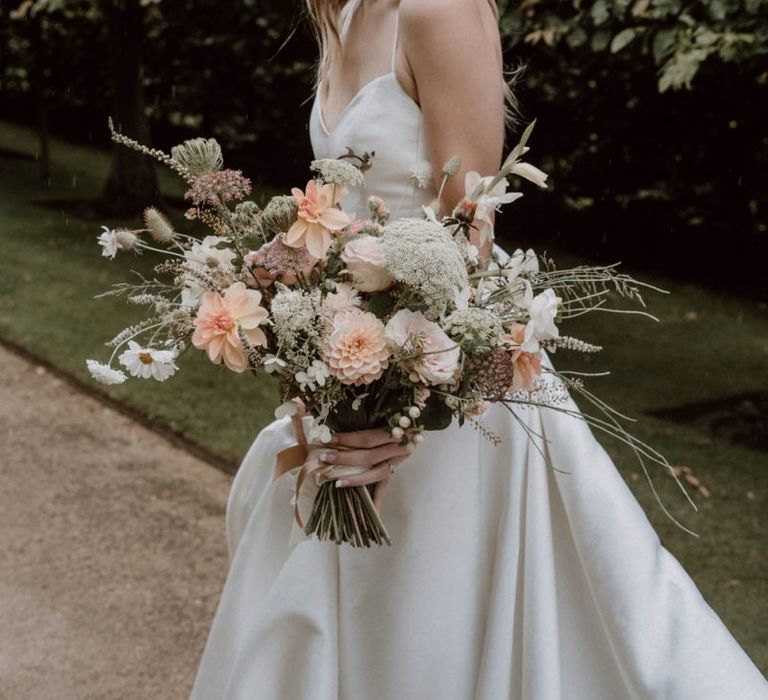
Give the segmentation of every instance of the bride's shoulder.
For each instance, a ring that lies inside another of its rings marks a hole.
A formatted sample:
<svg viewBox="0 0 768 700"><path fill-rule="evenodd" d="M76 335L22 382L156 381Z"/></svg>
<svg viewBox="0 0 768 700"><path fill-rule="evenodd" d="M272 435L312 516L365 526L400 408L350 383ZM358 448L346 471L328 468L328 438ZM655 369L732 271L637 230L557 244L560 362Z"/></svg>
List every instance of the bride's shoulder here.
<svg viewBox="0 0 768 700"><path fill-rule="evenodd" d="M412 26L428 25L432 27L439 25L451 24L458 20L475 19L480 12L485 12L489 6L489 0L401 0L398 10L401 22L405 27Z"/></svg>
<svg viewBox="0 0 768 700"><path fill-rule="evenodd" d="M408 43L419 45L424 41L431 42L432 38L441 44L449 41L456 47L469 43L473 34L486 41L488 32L497 30L497 18L491 10L494 5L488 0L401 0L399 7L399 22L404 40Z"/></svg>

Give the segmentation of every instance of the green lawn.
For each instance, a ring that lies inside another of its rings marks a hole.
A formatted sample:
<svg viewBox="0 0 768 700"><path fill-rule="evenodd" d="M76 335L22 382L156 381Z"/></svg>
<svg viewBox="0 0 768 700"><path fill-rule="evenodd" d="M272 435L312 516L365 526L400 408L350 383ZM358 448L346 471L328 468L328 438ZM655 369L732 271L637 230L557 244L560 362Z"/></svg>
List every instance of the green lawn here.
<svg viewBox="0 0 768 700"><path fill-rule="evenodd" d="M768 389L768 320L765 306L655 279L656 283L673 291L671 296L649 296L649 310L661 319L660 324L635 318L594 314L562 330L606 346L605 352L590 357L556 354L556 365L612 371L611 377L591 380L591 388L614 405L640 418L632 431L665 453L673 464L690 466L712 494L708 499L694 492L700 513L694 514L673 487L673 481L657 471L656 481L668 507L702 537L696 540L676 528L659 510L630 455L618 445L604 441L667 546L693 576L702 591L763 671L768 671L768 621L764 602L768 599L768 558L766 554L766 452L745 448L693 427L650 416L657 410ZM95 240L100 225L126 222L86 222L67 215L64 208L49 203L94 196L106 171L105 153L54 143L54 176L51 184L40 183L34 160L10 156L3 151L34 154L34 141L28 131L0 124L0 336L15 342L81 380L88 381L84 358L97 356L104 359L109 349L100 344L142 313L118 300L92 300L94 295L127 276L125 258L112 262L102 258ZM270 382L242 378L210 365L197 353L186 354L183 371L164 384L134 381L115 388L96 387L158 422L171 427L235 465L261 426L271 419L276 394ZM148 257L132 260L136 269L147 270L153 261ZM164 190L178 195L172 180L164 180ZM719 264L713 251L713 275Z"/></svg>
<svg viewBox="0 0 768 700"><path fill-rule="evenodd" d="M92 299L116 281L130 279L129 268L148 273L160 256L120 257L113 261L103 258L96 240L101 224L116 225L126 221L85 221L71 217L62 206L51 204L95 196L106 172L107 155L93 150L54 144L54 180L49 184L40 182L35 161L0 154L0 239L3 243L0 264L0 336L17 343L83 381L168 426L226 459L234 467L260 428L273 417L275 390L269 382L237 376L222 367L212 367L196 350L185 354L183 361L184 370L165 383L133 381L112 388L92 383L84 363L88 356L106 361L111 350L102 344L124 327L141 318L144 311L117 298ZM18 150L28 154L35 145L27 131L0 127L0 150ZM176 195L181 193L176 178L162 178L163 191Z"/></svg>

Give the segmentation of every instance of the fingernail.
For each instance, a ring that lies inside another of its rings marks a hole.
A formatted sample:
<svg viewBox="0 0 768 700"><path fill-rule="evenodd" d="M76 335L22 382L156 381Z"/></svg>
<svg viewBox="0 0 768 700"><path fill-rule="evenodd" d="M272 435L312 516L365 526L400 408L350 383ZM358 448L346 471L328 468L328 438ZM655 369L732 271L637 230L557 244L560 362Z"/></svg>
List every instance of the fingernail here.
<svg viewBox="0 0 768 700"><path fill-rule="evenodd" d="M336 488L341 488L346 487L351 483L347 480L336 480L335 483Z"/></svg>
<svg viewBox="0 0 768 700"><path fill-rule="evenodd" d="M331 464L335 464L337 460L337 452L325 452L320 456L320 460L326 463Z"/></svg>

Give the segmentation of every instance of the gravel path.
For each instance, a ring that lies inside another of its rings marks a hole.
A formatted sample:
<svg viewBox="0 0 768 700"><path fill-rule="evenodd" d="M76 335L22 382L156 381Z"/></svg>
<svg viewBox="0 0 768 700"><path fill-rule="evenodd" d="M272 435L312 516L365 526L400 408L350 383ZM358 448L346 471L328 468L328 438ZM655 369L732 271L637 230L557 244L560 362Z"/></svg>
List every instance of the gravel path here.
<svg viewBox="0 0 768 700"><path fill-rule="evenodd" d="M223 516L231 478L42 369L0 346L0 697L11 700L180 699L187 698L228 567Z"/></svg>

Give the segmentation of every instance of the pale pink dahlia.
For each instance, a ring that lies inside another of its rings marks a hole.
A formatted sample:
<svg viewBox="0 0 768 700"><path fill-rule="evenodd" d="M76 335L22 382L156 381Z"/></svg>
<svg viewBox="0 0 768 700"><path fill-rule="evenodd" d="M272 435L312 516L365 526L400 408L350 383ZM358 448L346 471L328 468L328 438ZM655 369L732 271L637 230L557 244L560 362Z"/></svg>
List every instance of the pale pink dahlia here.
<svg viewBox="0 0 768 700"><path fill-rule="evenodd" d="M219 364L223 361L228 368L236 372L244 372L248 367L248 356L239 335L243 334L252 346L267 346L267 338L260 326L268 317L268 311L260 305L262 296L259 291L249 289L241 282L235 282L222 295L209 291L203 294L201 303L197 316L193 322L196 327L192 337L192 344L199 349L206 350L212 363Z"/></svg>
<svg viewBox="0 0 768 700"><path fill-rule="evenodd" d="M342 383L358 386L368 384L380 378L387 367L390 354L384 334L384 325L374 314L354 308L336 315L325 350L324 359L333 375L340 379Z"/></svg>

